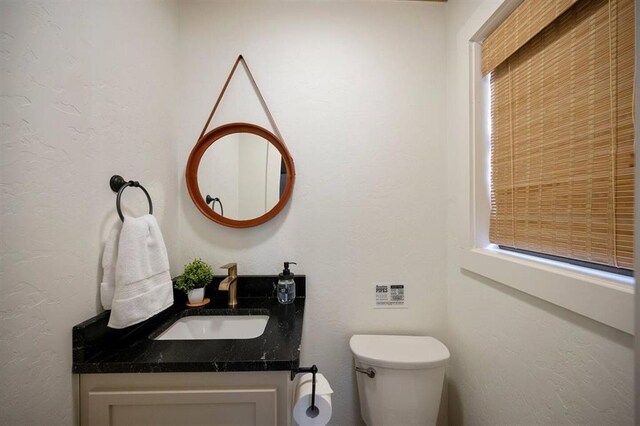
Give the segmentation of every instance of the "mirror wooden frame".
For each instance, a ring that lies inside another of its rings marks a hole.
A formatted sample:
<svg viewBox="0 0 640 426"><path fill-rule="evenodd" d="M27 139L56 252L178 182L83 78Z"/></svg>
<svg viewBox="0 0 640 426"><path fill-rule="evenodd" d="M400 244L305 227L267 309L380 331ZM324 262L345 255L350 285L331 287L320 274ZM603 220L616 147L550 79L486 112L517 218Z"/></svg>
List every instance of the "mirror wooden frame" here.
<svg viewBox="0 0 640 426"><path fill-rule="evenodd" d="M219 126L208 132L200 138L192 150L186 166L186 183L189 194L193 202L201 213L211 220L222 225L235 228L249 228L267 222L278 214L288 202L292 194L295 178L295 169L293 160L283 141L271 132L257 125L237 122ZM198 182L198 168L205 152L211 145L225 136L235 133L250 133L261 137L265 139L277 148L284 162L287 171L284 191L277 204L263 215L252 219L244 220L238 220L225 217L217 213L207 205L201 194Z"/></svg>

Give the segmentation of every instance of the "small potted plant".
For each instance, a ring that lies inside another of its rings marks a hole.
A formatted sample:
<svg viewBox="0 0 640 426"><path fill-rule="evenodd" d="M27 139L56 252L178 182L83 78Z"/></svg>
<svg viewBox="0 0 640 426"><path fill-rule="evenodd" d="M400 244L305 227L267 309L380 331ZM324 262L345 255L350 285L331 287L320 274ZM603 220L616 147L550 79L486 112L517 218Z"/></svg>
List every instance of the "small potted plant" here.
<svg viewBox="0 0 640 426"><path fill-rule="evenodd" d="M204 298L204 288L212 281L213 273L211 266L199 258L194 260L190 264L185 265L183 274L178 277L174 286L178 290L182 291L187 294L190 304L193 304L202 302Z"/></svg>

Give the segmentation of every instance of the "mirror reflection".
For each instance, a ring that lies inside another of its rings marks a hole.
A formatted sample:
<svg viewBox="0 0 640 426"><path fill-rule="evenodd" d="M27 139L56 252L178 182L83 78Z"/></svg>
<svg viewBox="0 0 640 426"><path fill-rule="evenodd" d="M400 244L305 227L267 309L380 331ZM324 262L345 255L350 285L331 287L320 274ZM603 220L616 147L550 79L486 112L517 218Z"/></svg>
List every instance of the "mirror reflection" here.
<svg viewBox="0 0 640 426"><path fill-rule="evenodd" d="M233 133L216 140L205 152L198 167L197 178L201 196L214 212L228 218L238 220L248 220L261 216L271 210L278 202L284 191L286 180L286 168L278 149L267 140L257 135L249 133Z"/></svg>

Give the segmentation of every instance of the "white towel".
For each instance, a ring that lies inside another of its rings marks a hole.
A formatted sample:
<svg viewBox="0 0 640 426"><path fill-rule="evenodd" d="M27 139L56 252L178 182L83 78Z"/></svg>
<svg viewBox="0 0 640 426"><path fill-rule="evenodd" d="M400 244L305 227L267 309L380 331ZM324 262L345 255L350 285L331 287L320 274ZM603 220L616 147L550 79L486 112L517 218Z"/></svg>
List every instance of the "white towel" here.
<svg viewBox="0 0 640 426"><path fill-rule="evenodd" d="M113 227L105 243L105 245L102 260L103 274L102 281L100 285L100 290L101 304L105 310L110 310L115 290L115 279L119 237L121 229L121 223L119 220Z"/></svg>
<svg viewBox="0 0 640 426"><path fill-rule="evenodd" d="M141 322L164 310L173 304L173 293L167 253L161 232L156 219L150 215L146 215L137 218L125 217L120 235L118 247L118 256L116 268L115 290L108 327L119 329L127 327Z"/></svg>

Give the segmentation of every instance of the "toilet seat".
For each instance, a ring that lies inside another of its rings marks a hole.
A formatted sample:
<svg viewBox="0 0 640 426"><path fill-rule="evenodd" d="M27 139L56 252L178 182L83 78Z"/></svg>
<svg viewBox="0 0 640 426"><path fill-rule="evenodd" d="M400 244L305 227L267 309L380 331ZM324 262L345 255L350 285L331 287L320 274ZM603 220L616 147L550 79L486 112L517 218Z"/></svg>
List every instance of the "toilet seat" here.
<svg viewBox="0 0 640 426"><path fill-rule="evenodd" d="M374 366L398 369L422 369L438 367L446 364L450 356L448 349L443 343L432 337L428 336L369 335L353 335L350 340L350 347L353 353L360 361Z"/></svg>

